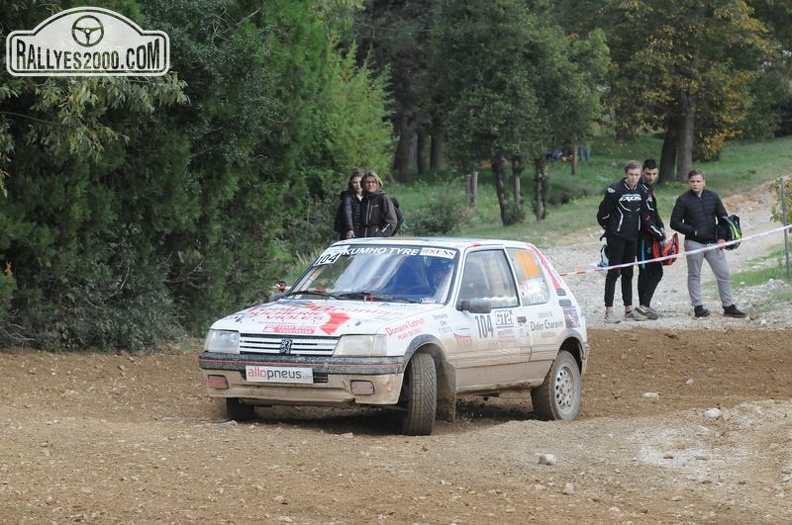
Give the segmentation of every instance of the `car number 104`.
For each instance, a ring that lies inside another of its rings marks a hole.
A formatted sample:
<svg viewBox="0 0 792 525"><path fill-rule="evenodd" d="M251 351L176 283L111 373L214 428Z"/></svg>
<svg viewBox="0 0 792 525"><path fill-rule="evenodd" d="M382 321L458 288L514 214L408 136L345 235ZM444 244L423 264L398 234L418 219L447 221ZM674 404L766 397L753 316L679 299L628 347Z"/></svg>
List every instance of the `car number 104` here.
<svg viewBox="0 0 792 525"><path fill-rule="evenodd" d="M480 316L475 316L479 338L488 338L494 336L494 330L492 320L489 315L478 315Z"/></svg>
<svg viewBox="0 0 792 525"><path fill-rule="evenodd" d="M343 253L337 252L338 253L323 254L314 262L314 266L324 265L329 264L334 264Z"/></svg>

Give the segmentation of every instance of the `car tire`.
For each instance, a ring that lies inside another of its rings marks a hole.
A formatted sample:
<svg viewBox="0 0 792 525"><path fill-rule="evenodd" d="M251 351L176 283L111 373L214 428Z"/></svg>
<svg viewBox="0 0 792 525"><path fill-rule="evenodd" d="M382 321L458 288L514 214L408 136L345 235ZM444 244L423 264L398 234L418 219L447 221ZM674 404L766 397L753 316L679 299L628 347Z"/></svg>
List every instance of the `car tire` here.
<svg viewBox="0 0 792 525"><path fill-rule="evenodd" d="M241 403L238 398L226 398L226 414L229 419L240 422L249 421L254 419L254 406Z"/></svg>
<svg viewBox="0 0 792 525"><path fill-rule="evenodd" d="M541 420L574 420L579 411L582 397L582 381L580 371L577 362L569 352L561 350L558 354L542 384L537 388L531 391L531 395L535 416Z"/></svg>
<svg viewBox="0 0 792 525"><path fill-rule="evenodd" d="M401 419L401 432L406 435L431 435L436 417L437 397L437 376L435 364L431 355L418 353L414 355L408 364L401 393L400 406L404 409Z"/></svg>

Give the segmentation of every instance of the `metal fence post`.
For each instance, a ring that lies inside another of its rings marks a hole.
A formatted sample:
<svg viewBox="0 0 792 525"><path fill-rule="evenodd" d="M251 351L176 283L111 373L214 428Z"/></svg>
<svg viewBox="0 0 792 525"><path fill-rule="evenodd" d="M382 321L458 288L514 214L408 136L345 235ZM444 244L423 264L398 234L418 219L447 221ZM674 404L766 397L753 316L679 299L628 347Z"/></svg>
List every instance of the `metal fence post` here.
<svg viewBox="0 0 792 525"><path fill-rule="evenodd" d="M785 186L786 182L783 176L781 177L780 184L780 193L782 212L782 220L784 227L784 246L786 265L787 280L792 280L792 268L790 265L790 251L788 235L788 221L786 199Z"/></svg>

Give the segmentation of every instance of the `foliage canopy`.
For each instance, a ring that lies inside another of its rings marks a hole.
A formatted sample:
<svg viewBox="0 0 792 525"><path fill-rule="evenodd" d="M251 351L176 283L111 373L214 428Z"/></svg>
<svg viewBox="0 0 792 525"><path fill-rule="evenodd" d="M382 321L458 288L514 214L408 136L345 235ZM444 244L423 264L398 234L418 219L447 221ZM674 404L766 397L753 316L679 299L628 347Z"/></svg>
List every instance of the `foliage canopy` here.
<svg viewBox="0 0 792 525"><path fill-rule="evenodd" d="M10 78L0 91L0 169L6 173L7 198L0 209L0 258L8 265L0 293L6 343L21 342L44 348L139 348L157 344L185 332L198 333L222 313L265 297L285 264L331 237L330 226L311 203L324 203L352 164L384 168L389 158L385 76L376 76L355 61L354 52L340 52L335 29L350 7L342 2L316 9L311 1L143 0L107 5L147 27L165 31L171 39L171 72L163 78ZM37 4L19 10L3 4L3 36L15 29L30 28L69 5Z"/></svg>

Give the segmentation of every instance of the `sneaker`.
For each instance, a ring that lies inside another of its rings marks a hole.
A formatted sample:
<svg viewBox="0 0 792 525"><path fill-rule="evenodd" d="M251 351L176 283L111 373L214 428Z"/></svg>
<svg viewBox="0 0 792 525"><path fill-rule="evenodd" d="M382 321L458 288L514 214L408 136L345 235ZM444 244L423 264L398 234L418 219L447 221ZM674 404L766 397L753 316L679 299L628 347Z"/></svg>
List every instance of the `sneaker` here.
<svg viewBox="0 0 792 525"><path fill-rule="evenodd" d="M736 318L745 318L746 314L738 309L734 304L724 307L724 316Z"/></svg>
<svg viewBox="0 0 792 525"><path fill-rule="evenodd" d="M632 310L624 314L624 318L627 320L642 321L646 319L646 317L637 311L637 307Z"/></svg>
<svg viewBox="0 0 792 525"><path fill-rule="evenodd" d="M698 318L707 317L711 314L708 310L701 305L698 305L694 307L694 317Z"/></svg>
<svg viewBox="0 0 792 525"><path fill-rule="evenodd" d="M659 316L656 311L649 307L645 306L639 306L635 308L635 309L648 320L658 320Z"/></svg>
<svg viewBox="0 0 792 525"><path fill-rule="evenodd" d="M614 312L606 312L604 318L604 323L609 324L617 324L621 322L621 320L617 318Z"/></svg>

